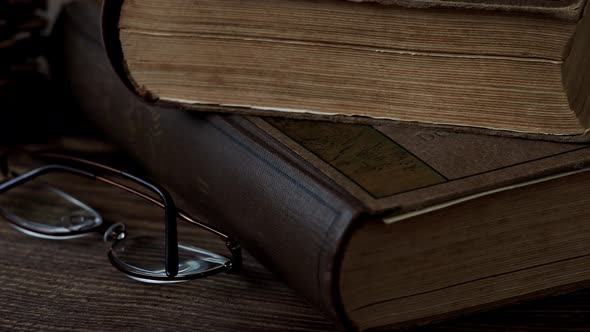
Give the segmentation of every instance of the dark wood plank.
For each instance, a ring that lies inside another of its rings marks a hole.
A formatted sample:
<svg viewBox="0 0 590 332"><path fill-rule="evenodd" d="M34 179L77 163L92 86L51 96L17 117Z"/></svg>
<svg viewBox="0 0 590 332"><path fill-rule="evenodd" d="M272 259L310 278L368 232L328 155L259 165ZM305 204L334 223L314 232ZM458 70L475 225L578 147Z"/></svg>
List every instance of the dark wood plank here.
<svg viewBox="0 0 590 332"><path fill-rule="evenodd" d="M0 223L0 247L2 271L0 275L0 330L23 331L263 331L331 331L334 327L298 295L275 277L246 253L243 272L237 275L220 275L185 283L170 285L143 284L129 279L112 267L107 258L105 244L97 237L65 241L56 241L33 238L16 231L4 219ZM154 210L123 192L104 187L92 187L91 183L73 184L69 181L64 181L63 189L95 207L106 220L123 221L128 224L129 234L147 233L158 235L161 224L157 220L162 217ZM223 243L216 238L195 238L201 244L223 251ZM184 236L192 231L182 229Z"/></svg>

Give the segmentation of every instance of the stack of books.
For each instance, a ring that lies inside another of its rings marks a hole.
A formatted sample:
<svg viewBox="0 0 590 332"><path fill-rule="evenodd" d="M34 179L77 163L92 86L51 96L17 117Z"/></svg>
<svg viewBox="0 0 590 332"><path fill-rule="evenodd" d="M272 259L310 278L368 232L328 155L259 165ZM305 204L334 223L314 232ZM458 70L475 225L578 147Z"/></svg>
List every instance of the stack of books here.
<svg viewBox="0 0 590 332"><path fill-rule="evenodd" d="M106 0L103 13L104 50L88 52L90 40L79 36L66 37L65 73L84 111L101 127L142 161L157 179L186 200L208 220L228 232L343 329L367 330L424 324L525 299L577 289L590 281L590 152L587 131L590 126L590 25L584 0L392 0L351 2L343 0L260 0L254 1Z"/></svg>

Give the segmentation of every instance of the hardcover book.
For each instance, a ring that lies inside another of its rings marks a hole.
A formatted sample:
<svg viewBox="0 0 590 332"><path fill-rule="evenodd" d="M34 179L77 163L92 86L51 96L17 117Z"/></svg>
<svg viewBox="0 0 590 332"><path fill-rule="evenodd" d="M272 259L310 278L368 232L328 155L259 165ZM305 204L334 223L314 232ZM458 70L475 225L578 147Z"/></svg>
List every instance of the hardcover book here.
<svg viewBox="0 0 590 332"><path fill-rule="evenodd" d="M81 27L79 31L65 32L65 76L80 107L99 126L150 170L156 179L174 191L192 211L238 239L244 246L343 329L360 330L408 326L447 318L516 301L585 287L590 279L590 223L590 146L538 141L402 126L376 126L264 117L205 114L148 105L137 98L119 81L91 27Z"/></svg>
<svg viewBox="0 0 590 332"><path fill-rule="evenodd" d="M303 1L299 0L215 1L150 0L142 1L107 0L104 9L104 36L111 60L128 87L149 102L200 111L211 111L382 124L401 121L430 126L452 126L455 131L482 132L516 136L531 136L553 140L587 140L586 132L590 126L589 80L590 21L585 18L586 0L523 1L503 0L462 1L418 0L345 1L341 0Z"/></svg>

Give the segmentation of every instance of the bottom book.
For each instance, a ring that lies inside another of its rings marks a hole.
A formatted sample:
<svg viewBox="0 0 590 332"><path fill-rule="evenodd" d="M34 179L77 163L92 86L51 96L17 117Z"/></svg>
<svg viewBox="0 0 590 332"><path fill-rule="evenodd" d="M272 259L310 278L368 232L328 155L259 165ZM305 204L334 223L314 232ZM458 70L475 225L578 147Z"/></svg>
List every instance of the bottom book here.
<svg viewBox="0 0 590 332"><path fill-rule="evenodd" d="M157 108L140 102L115 76L98 39L97 12L67 15L73 28L64 31L64 76L83 111L100 127L141 161L156 179L170 188L205 219L236 237L251 252L344 329L390 328L430 322L529 298L571 290L587 285L590 278L590 175L590 146L544 142L401 127L387 127L224 115L196 115L187 111Z"/></svg>

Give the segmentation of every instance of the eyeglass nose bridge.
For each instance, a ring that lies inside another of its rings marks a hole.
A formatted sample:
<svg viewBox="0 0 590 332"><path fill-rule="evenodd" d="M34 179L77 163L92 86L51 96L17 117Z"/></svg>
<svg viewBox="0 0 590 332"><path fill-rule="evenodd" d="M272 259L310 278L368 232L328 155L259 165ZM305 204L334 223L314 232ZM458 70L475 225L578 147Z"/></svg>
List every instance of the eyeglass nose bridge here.
<svg viewBox="0 0 590 332"><path fill-rule="evenodd" d="M112 244L115 242L120 241L126 238L126 225L122 223L115 223L107 228L103 235L103 241L108 244Z"/></svg>
<svg viewBox="0 0 590 332"><path fill-rule="evenodd" d="M226 271L233 274L240 272L242 268L242 254L241 247L238 242L233 239L228 237L226 240L225 244L227 248L231 253L232 259L228 261L225 265Z"/></svg>

